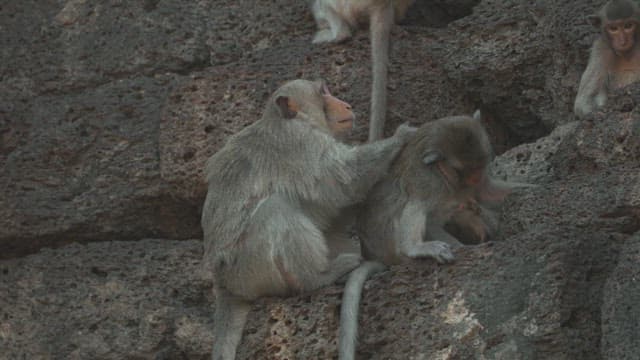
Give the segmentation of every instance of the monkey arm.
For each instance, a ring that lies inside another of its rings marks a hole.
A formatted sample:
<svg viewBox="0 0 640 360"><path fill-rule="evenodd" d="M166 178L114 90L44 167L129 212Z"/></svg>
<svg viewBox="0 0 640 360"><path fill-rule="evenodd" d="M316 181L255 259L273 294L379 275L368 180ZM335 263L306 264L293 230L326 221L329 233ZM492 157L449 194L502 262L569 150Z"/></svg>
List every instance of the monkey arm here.
<svg viewBox="0 0 640 360"><path fill-rule="evenodd" d="M395 239L397 252L410 258L431 257L441 263L452 261L454 257L449 244L440 240L424 241L425 235L429 233L434 232L439 235L445 234L457 242L457 240L443 230L441 226L433 227L427 226L427 213L426 208L421 201L410 201L404 209L396 228L396 235Z"/></svg>
<svg viewBox="0 0 640 360"><path fill-rule="evenodd" d="M392 161L401 149L405 141L402 137L394 136L393 137L379 141L358 146L351 148L345 155L344 161L347 167L356 173L356 178L350 185L351 198L355 201L359 201L363 199L374 184L378 182L387 171Z"/></svg>
<svg viewBox="0 0 640 360"><path fill-rule="evenodd" d="M604 105L607 99L607 85L608 71L613 61L611 57L611 51L601 39L597 39L592 48L588 64L582 76L574 105L574 112L577 116L581 117L591 112L596 108Z"/></svg>

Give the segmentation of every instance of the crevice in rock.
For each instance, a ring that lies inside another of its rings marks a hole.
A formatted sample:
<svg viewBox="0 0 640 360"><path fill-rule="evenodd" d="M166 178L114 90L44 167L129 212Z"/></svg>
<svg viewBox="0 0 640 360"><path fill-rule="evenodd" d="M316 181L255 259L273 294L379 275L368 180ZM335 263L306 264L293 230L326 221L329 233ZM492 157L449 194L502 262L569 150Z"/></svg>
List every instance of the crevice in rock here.
<svg viewBox="0 0 640 360"><path fill-rule="evenodd" d="M432 1L416 1L409 9L404 20L400 23L403 25L414 26L422 26L438 28L446 27L450 23L454 21L467 16L471 14L474 8L481 0L434 0Z"/></svg>
<svg viewBox="0 0 640 360"><path fill-rule="evenodd" d="M491 140L495 154L499 155L514 147L524 143L530 143L551 133L552 129L547 128L542 121L534 113L519 113L516 122L513 116L518 112L516 110L510 111L505 104L496 105L492 104L483 104L474 107L481 110L483 122Z"/></svg>
<svg viewBox="0 0 640 360"><path fill-rule="evenodd" d="M108 220L101 218L104 214L95 214L94 221L86 221L76 224L70 224L67 229L41 235L37 237L6 237L0 245L0 260L22 257L36 253L46 246L55 249L74 243L86 244L92 242L120 240L121 241L135 241L147 238L161 238L179 240L202 238L202 231L199 224L200 214L200 204L198 204L169 196L141 197L129 207L120 210L120 214L109 214L114 217L113 224L126 224L120 227L114 226ZM136 223L132 224L132 219L136 219ZM101 226L97 224L105 224Z"/></svg>

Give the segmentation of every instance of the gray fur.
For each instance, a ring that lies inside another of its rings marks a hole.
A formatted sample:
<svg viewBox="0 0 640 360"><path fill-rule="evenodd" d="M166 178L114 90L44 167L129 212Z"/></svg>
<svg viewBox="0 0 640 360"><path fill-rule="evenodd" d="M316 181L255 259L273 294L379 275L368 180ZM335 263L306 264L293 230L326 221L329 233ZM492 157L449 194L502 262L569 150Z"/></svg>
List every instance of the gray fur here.
<svg viewBox="0 0 640 360"><path fill-rule="evenodd" d="M207 161L206 174L209 187L202 214L202 225L204 232L204 263L214 275L217 299L214 349L212 359L217 360L234 359L250 303L262 296L283 296L315 289L330 284L356 267L361 259L358 254L340 254L334 258L330 257L328 233L345 238L346 229L335 230L343 209L362 200L373 185L384 173L413 130L402 126L394 137L377 143L354 147L338 142L328 130L320 91L321 83L297 80L284 84L269 100L262 118L230 138L224 146ZM294 99L299 106L294 118L286 119L281 106L285 101L275 100L283 97Z"/></svg>
<svg viewBox="0 0 640 360"><path fill-rule="evenodd" d="M640 80L640 69L626 70L623 74L615 71L619 55L612 49L609 38L605 29L608 22L614 20L633 19L636 23L635 41L634 48L629 52L634 56L639 56L632 51L637 50L640 39L640 10L637 4L630 0L613 0L606 3L596 15L589 16L588 20L602 31L592 46L587 66L581 77L577 94L574 103L574 114L579 117L583 117L595 110L604 106L608 99L608 92L613 89Z"/></svg>
<svg viewBox="0 0 640 360"><path fill-rule="evenodd" d="M608 97L608 90L610 86L608 67L615 62L615 55L608 44L603 38L599 38L594 43L591 49L588 63L586 68L581 77L578 90L574 104L574 114L579 117L583 117L595 110L602 107L606 104Z"/></svg>
<svg viewBox="0 0 640 360"><path fill-rule="evenodd" d="M492 155L489 139L480 121L480 113L476 112L473 117L463 116L448 117L423 125L417 132L394 161L387 175L375 185L358 211L357 228L360 236L363 256L367 261L351 273L346 286L342 308L340 346L340 360L350 360L354 358L357 329L357 309L363 285L367 278L371 262L379 262L385 265L397 264L416 258L430 257L441 263L451 262L454 258L451 248L462 244L444 229L445 224L452 222L485 240L491 229L483 217L492 215L488 210L478 211L493 195L497 196L507 191L506 187L487 178L486 182L476 186L466 185L463 181L471 168L485 169ZM437 166L442 166L448 175L447 181Z"/></svg>

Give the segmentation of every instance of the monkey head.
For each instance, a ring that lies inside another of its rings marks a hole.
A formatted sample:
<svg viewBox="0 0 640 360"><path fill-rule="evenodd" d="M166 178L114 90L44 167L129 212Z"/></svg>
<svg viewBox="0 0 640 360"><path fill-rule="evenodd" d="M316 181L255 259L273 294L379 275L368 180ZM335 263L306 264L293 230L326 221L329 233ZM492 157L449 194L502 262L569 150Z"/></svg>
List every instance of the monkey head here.
<svg viewBox="0 0 640 360"><path fill-rule="evenodd" d="M491 159L492 153L490 142L488 136L481 123L481 116L478 110L473 117L465 116L455 116L438 120L438 126L434 127L430 142L423 151L422 161L426 166L436 165L441 173L447 178L450 183L465 187L475 187L484 181L486 167Z"/></svg>
<svg viewBox="0 0 640 360"><path fill-rule="evenodd" d="M285 121L297 118L307 121L313 126L327 131L335 137L343 137L353 129L355 120L355 116L350 105L332 95L324 81L295 80L285 84L276 91L270 102L272 110L274 109L280 114L276 118L285 120Z"/></svg>
<svg viewBox="0 0 640 360"><path fill-rule="evenodd" d="M611 0L605 4L598 14L589 16L588 18L592 25L601 29L604 38L617 55L623 55L629 52L633 49L639 39L640 23L640 12L637 5L632 0Z"/></svg>

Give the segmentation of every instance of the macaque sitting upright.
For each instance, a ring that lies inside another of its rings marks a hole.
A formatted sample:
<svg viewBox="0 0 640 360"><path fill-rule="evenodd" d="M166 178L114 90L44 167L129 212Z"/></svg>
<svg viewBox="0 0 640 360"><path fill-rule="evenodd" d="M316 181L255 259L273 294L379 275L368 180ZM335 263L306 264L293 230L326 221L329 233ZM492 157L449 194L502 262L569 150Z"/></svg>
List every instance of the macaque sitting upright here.
<svg viewBox="0 0 640 360"><path fill-rule="evenodd" d="M582 76L574 106L574 112L577 116L581 117L605 105L609 91L626 86L640 79L640 50L638 45L640 26L640 12L637 4L630 0L611 0L605 4L598 14L590 16L589 19L594 26L601 29L601 33L592 46L591 53L587 67Z"/></svg>

